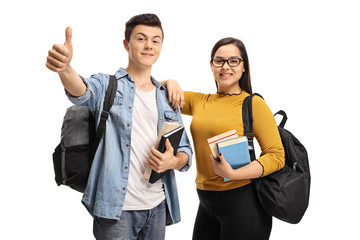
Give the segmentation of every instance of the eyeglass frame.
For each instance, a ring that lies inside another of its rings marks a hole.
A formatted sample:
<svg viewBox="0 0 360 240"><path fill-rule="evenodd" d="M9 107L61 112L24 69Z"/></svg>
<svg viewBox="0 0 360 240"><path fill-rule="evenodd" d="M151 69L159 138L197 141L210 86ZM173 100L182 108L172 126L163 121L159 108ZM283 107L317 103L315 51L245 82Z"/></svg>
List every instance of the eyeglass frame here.
<svg viewBox="0 0 360 240"><path fill-rule="evenodd" d="M211 59L211 63L213 67L218 68L222 67L226 64L224 63L227 62L228 66L233 67L238 67L244 59L235 57L233 57L226 60L222 59L220 60L224 62L223 63L221 66L215 66L213 62L215 58ZM236 59L240 60L239 64L235 66L231 66L229 62L229 60L231 60L232 59Z"/></svg>

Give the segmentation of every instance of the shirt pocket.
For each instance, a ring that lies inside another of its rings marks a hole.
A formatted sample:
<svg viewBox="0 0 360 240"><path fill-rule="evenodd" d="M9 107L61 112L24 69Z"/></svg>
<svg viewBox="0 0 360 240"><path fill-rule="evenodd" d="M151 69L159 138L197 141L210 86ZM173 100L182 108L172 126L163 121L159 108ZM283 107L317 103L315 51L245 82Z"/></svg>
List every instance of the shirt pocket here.
<svg viewBox="0 0 360 240"><path fill-rule="evenodd" d="M110 110L111 115L112 113L113 119L113 120L117 121L121 121L123 115L124 116L123 112L124 110L124 98L122 94L118 91L117 91L116 95L115 95L113 104Z"/></svg>
<svg viewBox="0 0 360 240"><path fill-rule="evenodd" d="M178 122L178 119L177 114L173 111L164 111L164 120L167 122Z"/></svg>

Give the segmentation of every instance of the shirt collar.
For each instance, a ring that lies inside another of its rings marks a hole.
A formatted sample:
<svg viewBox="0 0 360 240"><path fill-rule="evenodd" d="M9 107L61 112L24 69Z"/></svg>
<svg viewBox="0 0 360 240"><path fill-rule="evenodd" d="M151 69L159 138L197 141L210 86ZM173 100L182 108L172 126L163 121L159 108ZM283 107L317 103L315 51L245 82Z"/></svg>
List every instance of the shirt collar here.
<svg viewBox="0 0 360 240"><path fill-rule="evenodd" d="M127 80L131 80L131 76L126 70L121 67L115 74L116 79L120 79L121 78L126 77ZM151 76L150 76L151 78L151 80L157 89L158 88L161 90L165 90L165 87L157 81Z"/></svg>

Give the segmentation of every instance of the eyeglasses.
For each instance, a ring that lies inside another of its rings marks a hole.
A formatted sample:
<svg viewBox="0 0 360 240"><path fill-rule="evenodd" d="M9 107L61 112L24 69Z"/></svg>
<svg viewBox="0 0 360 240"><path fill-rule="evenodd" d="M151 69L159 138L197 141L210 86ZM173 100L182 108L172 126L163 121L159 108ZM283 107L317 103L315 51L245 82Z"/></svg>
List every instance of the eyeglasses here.
<svg viewBox="0 0 360 240"><path fill-rule="evenodd" d="M226 60L222 59L212 59L211 61L212 65L216 68L223 67L225 63L226 61L227 63L230 67L236 67L240 65L241 61L245 61L243 59L239 58L231 58Z"/></svg>

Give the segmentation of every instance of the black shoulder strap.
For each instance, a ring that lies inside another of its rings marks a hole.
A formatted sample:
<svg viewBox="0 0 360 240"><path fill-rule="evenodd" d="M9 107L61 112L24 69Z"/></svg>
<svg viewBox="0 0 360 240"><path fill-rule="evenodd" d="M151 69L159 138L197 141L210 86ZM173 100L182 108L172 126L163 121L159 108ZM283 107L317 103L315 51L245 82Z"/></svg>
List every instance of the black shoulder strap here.
<svg viewBox="0 0 360 240"><path fill-rule="evenodd" d="M287 116L285 112L286 111L281 110L274 114L274 116L275 116L279 114L280 115L283 117L279 125L280 128L284 128L285 124L287 120Z"/></svg>
<svg viewBox="0 0 360 240"><path fill-rule="evenodd" d="M253 135L253 121L252 106L252 102L253 96L257 95L258 96L262 98L264 98L259 94L255 93L245 98L242 107L242 115L244 128L245 134L248 140L250 157L252 161L256 159L255 150L253 140L254 136Z"/></svg>
<svg viewBox="0 0 360 240"><path fill-rule="evenodd" d="M117 81L114 75L110 75L109 83L105 96L103 107L103 111L102 111L100 120L96 133L90 156L91 162L94 157L99 144L104 132L105 132L106 126L106 122L109 116L109 112L113 104L117 88Z"/></svg>

